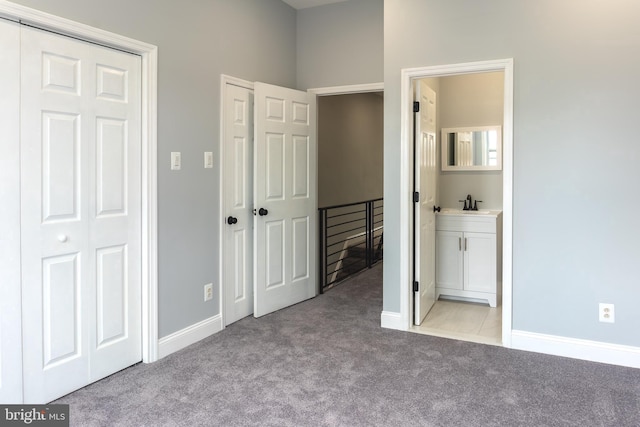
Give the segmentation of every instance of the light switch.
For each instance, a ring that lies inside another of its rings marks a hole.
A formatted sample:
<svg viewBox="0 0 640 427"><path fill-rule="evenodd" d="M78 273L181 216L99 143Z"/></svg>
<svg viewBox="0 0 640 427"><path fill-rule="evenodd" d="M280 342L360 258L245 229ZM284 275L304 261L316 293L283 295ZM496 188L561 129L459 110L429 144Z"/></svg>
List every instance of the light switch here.
<svg viewBox="0 0 640 427"><path fill-rule="evenodd" d="M171 170L180 170L181 168L181 153L179 152L171 152Z"/></svg>
<svg viewBox="0 0 640 427"><path fill-rule="evenodd" d="M213 153L211 152L204 152L204 168L213 168Z"/></svg>

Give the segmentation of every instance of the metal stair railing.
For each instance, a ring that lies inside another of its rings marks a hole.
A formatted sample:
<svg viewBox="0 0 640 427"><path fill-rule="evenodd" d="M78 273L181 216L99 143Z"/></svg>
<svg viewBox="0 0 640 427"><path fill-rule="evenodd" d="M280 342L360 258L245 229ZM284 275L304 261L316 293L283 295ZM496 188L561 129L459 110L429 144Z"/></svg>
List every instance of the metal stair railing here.
<svg viewBox="0 0 640 427"><path fill-rule="evenodd" d="M319 208L320 273L319 290L322 293L355 274L366 268L370 268L382 259L383 249L383 198Z"/></svg>

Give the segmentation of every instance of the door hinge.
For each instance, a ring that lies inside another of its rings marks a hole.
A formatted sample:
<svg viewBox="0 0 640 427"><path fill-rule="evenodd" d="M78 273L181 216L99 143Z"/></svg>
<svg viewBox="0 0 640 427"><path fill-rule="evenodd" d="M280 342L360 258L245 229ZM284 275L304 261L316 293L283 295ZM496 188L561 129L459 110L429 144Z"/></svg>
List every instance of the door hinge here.
<svg viewBox="0 0 640 427"><path fill-rule="evenodd" d="M414 192L413 195L413 201L414 203L418 203L420 200L420 196L419 192Z"/></svg>
<svg viewBox="0 0 640 427"><path fill-rule="evenodd" d="M416 113L420 111L420 105L419 101L414 101L413 104L413 112Z"/></svg>
<svg viewBox="0 0 640 427"><path fill-rule="evenodd" d="M418 292L419 290L419 283L418 281L414 281L413 286L413 290L414 292Z"/></svg>

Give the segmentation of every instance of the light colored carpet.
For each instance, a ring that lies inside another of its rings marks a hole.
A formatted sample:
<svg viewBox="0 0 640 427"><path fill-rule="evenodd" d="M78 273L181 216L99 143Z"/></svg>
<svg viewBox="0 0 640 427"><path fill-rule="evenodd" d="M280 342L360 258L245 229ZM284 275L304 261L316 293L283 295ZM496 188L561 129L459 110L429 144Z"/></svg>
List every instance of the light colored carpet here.
<svg viewBox="0 0 640 427"><path fill-rule="evenodd" d="M382 304L382 269L379 265L319 297L259 319L245 318L219 333L153 364L139 364L69 395L55 403L70 403L71 425L121 426L533 426L640 426L640 370L574 360L385 329L379 327Z"/></svg>

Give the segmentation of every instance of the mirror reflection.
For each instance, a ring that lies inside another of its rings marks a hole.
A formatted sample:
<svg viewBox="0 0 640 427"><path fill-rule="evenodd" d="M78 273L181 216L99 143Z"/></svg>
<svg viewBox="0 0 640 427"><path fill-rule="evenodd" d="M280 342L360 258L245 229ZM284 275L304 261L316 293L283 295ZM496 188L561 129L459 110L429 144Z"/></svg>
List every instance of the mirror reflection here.
<svg viewBox="0 0 640 427"><path fill-rule="evenodd" d="M501 126L486 126L484 127L448 128L442 129L442 170L501 170Z"/></svg>

